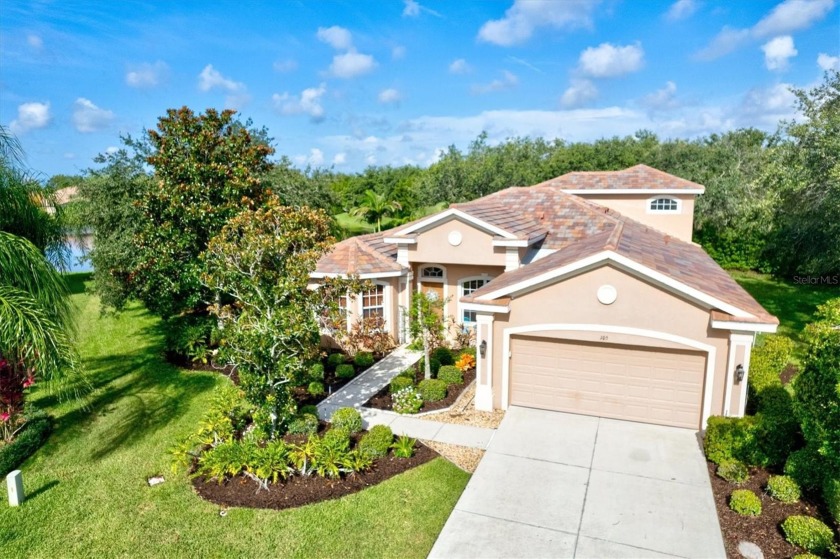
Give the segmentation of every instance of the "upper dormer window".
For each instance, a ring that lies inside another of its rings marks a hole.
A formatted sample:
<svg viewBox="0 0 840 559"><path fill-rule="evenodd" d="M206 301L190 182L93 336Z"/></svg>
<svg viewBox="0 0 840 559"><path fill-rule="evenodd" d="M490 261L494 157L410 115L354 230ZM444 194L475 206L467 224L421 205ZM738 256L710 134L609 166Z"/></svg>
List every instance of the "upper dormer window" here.
<svg viewBox="0 0 840 559"><path fill-rule="evenodd" d="M421 272L421 278L444 278L444 272L442 268L436 267L424 267Z"/></svg>
<svg viewBox="0 0 840 559"><path fill-rule="evenodd" d="M674 198L662 197L657 197L649 201L648 211L652 213L679 213L680 209L680 201Z"/></svg>

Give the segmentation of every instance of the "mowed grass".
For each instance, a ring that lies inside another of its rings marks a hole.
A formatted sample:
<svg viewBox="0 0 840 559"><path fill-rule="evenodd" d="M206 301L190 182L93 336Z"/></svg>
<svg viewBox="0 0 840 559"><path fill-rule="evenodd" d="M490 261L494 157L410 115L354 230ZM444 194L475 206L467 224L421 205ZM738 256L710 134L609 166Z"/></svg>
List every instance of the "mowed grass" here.
<svg viewBox="0 0 840 559"><path fill-rule="evenodd" d="M0 557L425 557L467 482L469 475L440 458L354 495L293 510L281 511L231 509L222 517L219 506L203 501L193 492L186 476L171 473L168 451L174 441L196 429L214 387L228 380L216 374L182 371L162 361L158 322L136 304L117 316L101 316L98 299L83 291L83 276L71 276L78 308L81 352L95 389L86 411L73 402L58 403L49 395L35 393L34 402L57 416L59 426L46 445L22 466L28 500L19 509L0 502ZM145 480L154 474L165 474L166 482L150 489Z"/></svg>

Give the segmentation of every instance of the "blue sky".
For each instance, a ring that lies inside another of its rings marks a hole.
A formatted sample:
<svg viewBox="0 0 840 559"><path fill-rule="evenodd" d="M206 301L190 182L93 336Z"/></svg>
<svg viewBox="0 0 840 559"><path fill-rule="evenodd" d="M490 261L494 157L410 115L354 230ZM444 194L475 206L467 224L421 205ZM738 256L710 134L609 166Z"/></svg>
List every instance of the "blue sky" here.
<svg viewBox="0 0 840 559"><path fill-rule="evenodd" d="M278 155L289 155L298 165L331 166L340 171L358 171L369 165L429 164L451 143L463 148L484 129L493 143L512 136L540 136L574 141L629 134L646 127L664 137L692 137L751 125L773 131L779 119L794 117L791 87L809 87L820 83L824 69L840 68L840 11L833 0L738 1L524 0L453 2L403 0L296 2L243 1L235 2L93 2L4 0L0 5L0 122L18 134L32 168L47 175L77 173L91 165L94 155L119 145L119 134L138 134L171 107L234 108L273 135Z"/></svg>

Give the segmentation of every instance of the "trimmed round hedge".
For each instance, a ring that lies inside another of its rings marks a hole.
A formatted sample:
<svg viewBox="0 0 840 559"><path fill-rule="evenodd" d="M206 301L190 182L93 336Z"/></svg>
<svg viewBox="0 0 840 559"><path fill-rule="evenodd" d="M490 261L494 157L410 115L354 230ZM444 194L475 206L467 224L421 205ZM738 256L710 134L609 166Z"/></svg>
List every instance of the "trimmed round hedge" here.
<svg viewBox="0 0 840 559"><path fill-rule="evenodd" d="M336 377L340 379L349 379L355 377L355 367L351 364L341 364L336 367Z"/></svg>
<svg viewBox="0 0 840 559"><path fill-rule="evenodd" d="M429 402L434 402L439 401L445 398L447 394L447 384L445 381L437 379L425 379L418 384L417 388L423 400Z"/></svg>
<svg viewBox="0 0 840 559"><path fill-rule="evenodd" d="M323 383L319 381L314 381L309 383L307 390L309 394L316 397L325 394L325 388Z"/></svg>
<svg viewBox="0 0 840 559"><path fill-rule="evenodd" d="M365 368L369 367L373 365L375 360L372 354L368 352L361 352L356 355L354 359L354 363L357 367L361 368Z"/></svg>
<svg viewBox="0 0 840 559"><path fill-rule="evenodd" d="M463 383L463 373L459 368L452 365L445 365L440 368L437 375L438 379L447 383L448 384L459 384Z"/></svg>
<svg viewBox="0 0 840 559"><path fill-rule="evenodd" d="M801 494L801 490L798 484L791 478L787 476L772 476L768 479L767 488L768 494L775 499L785 503L796 503L800 498Z"/></svg>
<svg viewBox="0 0 840 559"><path fill-rule="evenodd" d="M351 435L362 431L363 427L362 417L358 411L351 407L344 407L335 411L331 417L331 421L333 428L346 429Z"/></svg>
<svg viewBox="0 0 840 559"><path fill-rule="evenodd" d="M408 378L403 376L398 376L391 380L389 390L392 395L397 392L405 388L411 387L415 386L414 385L413 379Z"/></svg>
<svg viewBox="0 0 840 559"><path fill-rule="evenodd" d="M754 492L744 489L733 491L730 497L730 509L744 516L759 516L762 510L760 498Z"/></svg>
<svg viewBox="0 0 840 559"><path fill-rule="evenodd" d="M437 360L442 366L454 364L454 357L453 353L449 348L445 347L440 347L432 351L430 357Z"/></svg>
<svg viewBox="0 0 840 559"><path fill-rule="evenodd" d="M382 457L387 455L394 438L392 430L388 426L382 425L377 425L371 428L369 432L363 435L358 445L359 450L369 456L376 458Z"/></svg>
<svg viewBox="0 0 840 559"><path fill-rule="evenodd" d="M333 353L328 356L326 362L328 367L334 369L341 365L345 362L345 355L340 353Z"/></svg>
<svg viewBox="0 0 840 559"><path fill-rule="evenodd" d="M820 554L828 553L833 547L833 532L831 528L816 518L805 516L794 515L789 517L782 523L781 527L787 541L792 544L803 548L815 554Z"/></svg>
<svg viewBox="0 0 840 559"><path fill-rule="evenodd" d="M310 435L315 433L318 431L319 423L317 416L307 413L296 416L289 424L287 430L288 434L299 434Z"/></svg>
<svg viewBox="0 0 840 559"><path fill-rule="evenodd" d="M738 484L742 484L749 479L749 471L746 465L736 460L728 460L721 462L717 469L716 474L723 479L731 483Z"/></svg>

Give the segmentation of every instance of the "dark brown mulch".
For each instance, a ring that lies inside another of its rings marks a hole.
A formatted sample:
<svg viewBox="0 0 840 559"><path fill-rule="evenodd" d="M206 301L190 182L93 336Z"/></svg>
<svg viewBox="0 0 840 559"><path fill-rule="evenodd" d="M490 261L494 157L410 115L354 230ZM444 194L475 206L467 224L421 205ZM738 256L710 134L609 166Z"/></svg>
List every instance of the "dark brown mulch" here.
<svg viewBox="0 0 840 559"><path fill-rule="evenodd" d="M235 385L239 385L239 379L238 375L235 371L233 365L227 365L223 367L215 366L211 363L193 362L188 357L172 352L168 351L164 354L166 361L180 368L188 370L203 371L218 373L230 378Z"/></svg>
<svg viewBox="0 0 840 559"><path fill-rule="evenodd" d="M270 484L268 491L258 489L257 483L244 476L238 476L220 484L216 481L197 478L192 482L196 492L206 500L225 507L240 507L278 509L293 508L330 499L334 499L360 491L434 459L439 454L418 442L413 458L401 459L390 456L376 460L371 470L336 479L328 479L315 476L306 477L296 476L277 484Z"/></svg>
<svg viewBox="0 0 840 559"><path fill-rule="evenodd" d="M449 385L446 397L440 401L434 402L424 402L420 412L434 411L446 408L451 406L468 386L475 380L476 373L474 368L464 373L463 384L453 384ZM365 403L364 406L384 410L392 410L392 402L390 392L390 386L388 384ZM425 378L422 368L416 367L415 383L418 383Z"/></svg>
<svg viewBox="0 0 840 559"><path fill-rule="evenodd" d="M747 541L757 544L761 549L766 559L786 559L804 551L788 543L779 525L789 516L794 515L813 516L831 525L823 511L805 494L798 503L785 504L775 500L765 493L764 489L771 473L762 468L750 468L750 480L740 486L727 482L715 474L716 465L708 461L708 469L727 555L731 559L743 559L737 548L740 541ZM741 516L729 508L729 497L735 489L748 489L756 493L761 500L762 508L761 515L757 517Z"/></svg>
<svg viewBox="0 0 840 559"><path fill-rule="evenodd" d="M798 375L799 371L799 367L792 363L788 363L785 367L780 374L780 378L783 385L787 385L789 383Z"/></svg>

